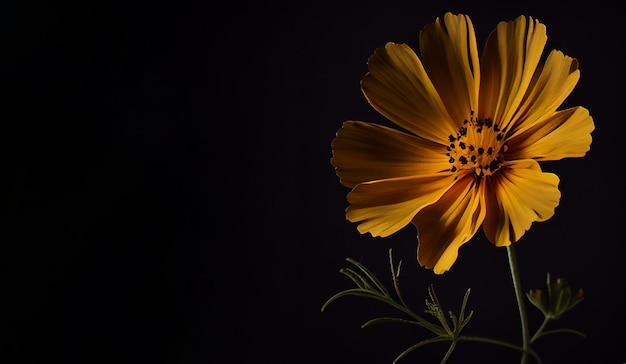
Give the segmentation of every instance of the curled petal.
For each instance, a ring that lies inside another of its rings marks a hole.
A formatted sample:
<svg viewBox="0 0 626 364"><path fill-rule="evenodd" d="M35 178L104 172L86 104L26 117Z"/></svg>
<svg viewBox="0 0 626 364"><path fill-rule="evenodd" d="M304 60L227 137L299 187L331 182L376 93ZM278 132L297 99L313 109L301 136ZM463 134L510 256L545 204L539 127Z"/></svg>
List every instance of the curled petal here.
<svg viewBox="0 0 626 364"><path fill-rule="evenodd" d="M444 146L403 132L380 125L355 121L347 121L337 133L336 137L331 144L333 155L331 162L334 166L341 183L351 188L360 183L375 180L415 175L433 174L450 168L450 164L445 157L446 150Z"/></svg>
<svg viewBox="0 0 626 364"><path fill-rule="evenodd" d="M346 215L347 219L352 222L360 222L357 229L362 233L370 232L372 236L387 236L396 232L408 224L417 212L438 200L454 183L454 176L450 173L440 173L435 175L402 177L368 182L356 185L348 195L348 201L351 205L347 208Z"/></svg>
<svg viewBox="0 0 626 364"><path fill-rule="evenodd" d="M485 216L485 211L480 205L482 189L477 186L473 175L468 173L463 177L435 203L421 210L412 220L418 231L418 260L421 265L433 270L437 274L441 274L450 269L457 257L460 246L467 242L476 232Z"/></svg>
<svg viewBox="0 0 626 364"><path fill-rule="evenodd" d="M447 112L442 101L425 71L421 62L412 49L405 44L387 43L385 48L376 50L373 56L368 60L369 73L365 75L361 83L362 91L371 105L380 113L399 126L419 136L446 145L448 136L456 132L458 128Z"/></svg>
<svg viewBox="0 0 626 364"><path fill-rule="evenodd" d="M542 172L536 161L528 159L511 162L501 168L498 173L484 180L486 185L484 198L487 211L483 226L484 231L488 239L496 246L507 246L519 240L535 221L544 221L552 217L560 199L560 192L558 188L559 179L555 174Z"/></svg>
<svg viewBox="0 0 626 364"><path fill-rule="evenodd" d="M566 56L562 52L554 50L549 55L544 66L538 69L533 80L529 86L523 102L514 118L515 122L510 129L509 135L515 135L533 127L538 122L553 114L572 91L580 78L580 72L578 69L578 63L576 59Z"/></svg>

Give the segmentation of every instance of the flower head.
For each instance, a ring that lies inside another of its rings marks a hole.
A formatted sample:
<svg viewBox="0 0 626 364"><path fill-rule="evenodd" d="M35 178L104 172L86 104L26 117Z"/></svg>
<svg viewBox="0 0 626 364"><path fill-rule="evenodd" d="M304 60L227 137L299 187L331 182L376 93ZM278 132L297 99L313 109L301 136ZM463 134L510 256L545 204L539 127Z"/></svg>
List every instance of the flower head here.
<svg viewBox="0 0 626 364"><path fill-rule="evenodd" d="M559 179L555 174L542 171L538 162L584 156L590 147L594 122L587 109L581 106L557 110L574 88L580 77L577 60L554 49L543 59L543 52L547 39L545 25L530 17L520 16L512 21L500 22L488 38L479 60L476 36L469 16L446 13L444 17L423 28L420 34L420 57L406 44L388 43L368 59L368 72L361 81L361 88L370 105L400 128L395 128L359 121L346 121L332 142L333 157L331 161L342 184L350 188L346 218L358 224L359 232L383 237L394 233L411 223L418 229L418 262L438 274L448 270L456 260L460 246L470 240L481 225L488 240L496 246L507 246L519 240L535 221L544 221L552 217L560 199Z"/></svg>

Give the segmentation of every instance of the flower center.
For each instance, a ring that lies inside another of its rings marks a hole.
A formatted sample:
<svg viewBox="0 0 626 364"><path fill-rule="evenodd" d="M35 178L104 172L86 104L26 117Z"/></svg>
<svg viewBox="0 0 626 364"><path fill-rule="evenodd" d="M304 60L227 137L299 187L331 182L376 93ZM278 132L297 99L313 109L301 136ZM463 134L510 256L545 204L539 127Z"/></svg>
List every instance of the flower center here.
<svg viewBox="0 0 626 364"><path fill-rule="evenodd" d="M469 120L464 120L463 125L459 129L456 136L450 134L449 139L450 143L447 148L448 152L446 154L449 158L452 172L463 170L469 170L479 177L492 175L499 169L504 159L504 154L508 148L505 140L506 127L502 129L489 118L481 120L473 118L473 112L471 112Z"/></svg>

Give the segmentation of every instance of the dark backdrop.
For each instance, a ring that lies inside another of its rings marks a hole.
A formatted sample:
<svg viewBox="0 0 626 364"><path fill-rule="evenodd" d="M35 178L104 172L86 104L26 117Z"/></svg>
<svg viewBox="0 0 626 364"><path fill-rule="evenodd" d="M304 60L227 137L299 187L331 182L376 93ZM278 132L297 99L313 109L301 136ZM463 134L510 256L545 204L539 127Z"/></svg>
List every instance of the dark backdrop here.
<svg viewBox="0 0 626 364"><path fill-rule="evenodd" d="M553 219L533 226L516 248L524 291L544 286L546 272L567 278L574 288L583 287L587 298L557 324L587 333L587 339L566 334L545 337L536 347L546 363L621 363L626 362L624 301L624 194L622 168L624 78L621 51L625 34L620 13L611 4L598 1L579 5L569 2L523 1L507 2L395 1L293 1L212 3L154 2L74 2L70 4L32 1L3 2L2 18L3 154L4 195L0 287L0 348L6 363L389 363L406 347L429 336L424 329L388 324L362 329L360 325L375 316L393 313L377 302L351 297L336 301L323 313L319 309L332 294L353 286L339 271L348 256L360 260L388 284L387 249L403 262L402 287L408 302L420 313L429 283L434 284L444 308L457 311L465 289L472 287L468 308L475 311L466 333L520 342L518 317L504 249L493 248L480 233L460 250L460 257L450 272L438 277L417 265L415 230L410 226L385 240L362 236L344 216L346 189L339 183L330 164L330 142L345 119L385 122L363 98L358 85L372 51L390 41L405 42L417 49L419 29L447 11L470 14L481 46L497 23L526 13L548 24L548 50L556 48L579 59L582 78L565 106L584 105L597 123L590 154L583 158L543 164L561 177L562 200ZM449 363L517 363L520 356L511 350L483 344L461 343ZM401 362L438 363L445 351L444 345L431 345L416 351ZM528 306L531 329L540 325L541 316Z"/></svg>

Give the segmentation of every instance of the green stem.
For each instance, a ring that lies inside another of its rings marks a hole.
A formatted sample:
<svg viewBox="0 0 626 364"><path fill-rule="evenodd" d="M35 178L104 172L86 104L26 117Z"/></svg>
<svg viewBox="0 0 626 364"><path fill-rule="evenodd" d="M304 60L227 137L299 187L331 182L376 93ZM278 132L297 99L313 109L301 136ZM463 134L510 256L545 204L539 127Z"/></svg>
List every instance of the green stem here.
<svg viewBox="0 0 626 364"><path fill-rule="evenodd" d="M518 306L520 317L522 331L523 347L523 352L520 364L524 364L527 363L528 353L532 351L527 317L525 308L523 292L522 291L520 277L514 248L512 244L507 247L508 259L512 278Z"/></svg>
<svg viewBox="0 0 626 364"><path fill-rule="evenodd" d="M532 343L538 339L540 337L543 330L546 326L550 319L546 316L543 321L541 325L531 339L531 343Z"/></svg>
<svg viewBox="0 0 626 364"><path fill-rule="evenodd" d="M506 342L494 339L481 337L471 336L459 336L458 339L460 341L469 341L486 343L500 346L505 347L523 352L524 350L522 347Z"/></svg>
<svg viewBox="0 0 626 364"><path fill-rule="evenodd" d="M457 340L453 340L449 348L444 357L440 363L441 364L446 364L449 359L456 346L457 342Z"/></svg>

